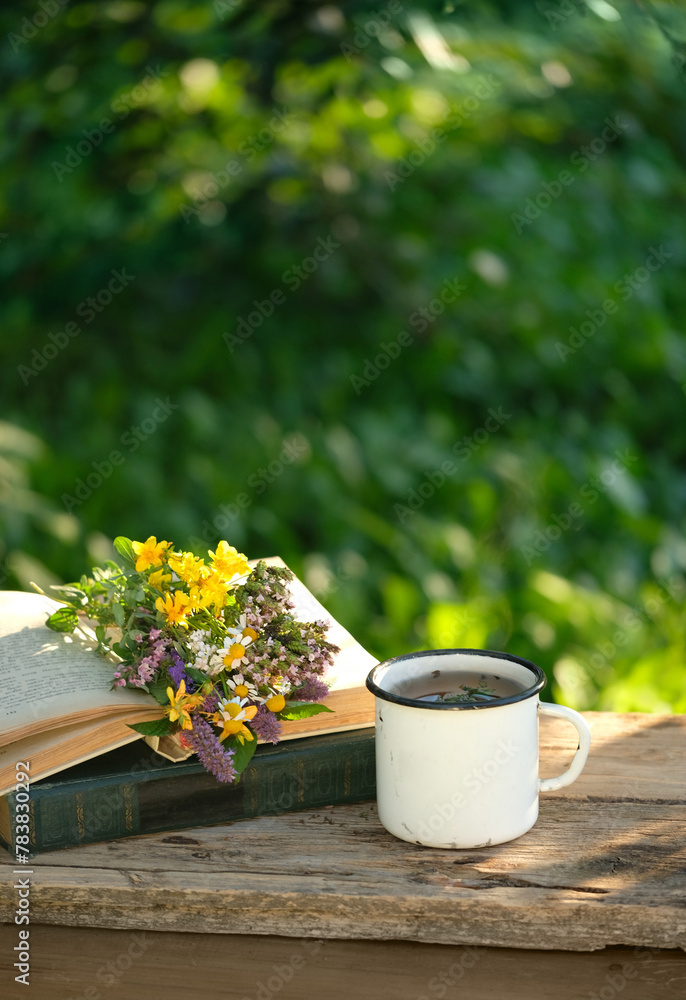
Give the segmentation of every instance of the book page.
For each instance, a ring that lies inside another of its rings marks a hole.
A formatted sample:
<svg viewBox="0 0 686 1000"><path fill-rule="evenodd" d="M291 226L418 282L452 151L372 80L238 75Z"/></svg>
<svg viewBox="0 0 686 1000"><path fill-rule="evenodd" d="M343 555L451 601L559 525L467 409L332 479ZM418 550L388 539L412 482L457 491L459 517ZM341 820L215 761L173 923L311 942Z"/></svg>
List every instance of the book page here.
<svg viewBox="0 0 686 1000"><path fill-rule="evenodd" d="M111 690L113 663L96 653L86 639L51 631L44 625L47 615L63 605L39 594L0 591L0 772L10 767L20 748L30 757L35 755L42 776L48 762L51 773L109 749L110 729L127 713L129 721L159 717L160 707L147 693L125 688ZM284 723L282 739L367 727L374 724L374 698L365 686L366 676L377 661L330 615L297 577L288 585L295 605L294 616L301 621L325 620L330 626L326 637L341 648L325 678L332 688L325 702L335 713ZM123 741L138 738L129 730L123 730ZM285 565L280 558L264 560L271 565ZM46 759L50 745L55 749L49 763ZM98 732L103 744L98 746Z"/></svg>
<svg viewBox="0 0 686 1000"><path fill-rule="evenodd" d="M156 702L145 692L122 688L111 690L114 663L95 652L94 647L77 634L54 633L45 626L46 617L62 605L42 595L22 592L0 591L0 742L7 742L7 734L28 727L46 728L46 721L58 726L64 720L104 708L118 711L155 706Z"/></svg>
<svg viewBox="0 0 686 1000"><path fill-rule="evenodd" d="M366 651L342 625L338 623L301 581L296 577L287 585L295 606L292 613L296 619L303 622L323 620L330 626L324 638L340 647L340 653L336 654L334 663L323 678L330 684L332 692L355 687L364 687L367 675L379 661ZM277 556L263 560L269 565L285 566L284 562Z"/></svg>
<svg viewBox="0 0 686 1000"><path fill-rule="evenodd" d="M83 722L36 734L0 748L0 796L6 794L16 786L16 770L19 763L30 764L28 774L32 783L79 763L131 742L142 739L138 733L128 728L124 719L110 719L97 723Z"/></svg>

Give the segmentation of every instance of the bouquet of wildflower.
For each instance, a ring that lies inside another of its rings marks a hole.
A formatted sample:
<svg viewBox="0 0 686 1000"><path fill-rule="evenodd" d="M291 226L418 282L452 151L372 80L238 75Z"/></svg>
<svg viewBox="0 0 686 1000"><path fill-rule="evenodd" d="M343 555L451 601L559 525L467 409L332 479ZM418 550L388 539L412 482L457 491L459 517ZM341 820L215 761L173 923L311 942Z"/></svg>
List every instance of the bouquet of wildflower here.
<svg viewBox="0 0 686 1000"><path fill-rule="evenodd" d="M55 631L72 632L79 627L79 613L94 621L99 653L117 655L112 686L146 689L163 707L165 718L131 726L144 736L176 736L183 748L197 753L204 767L222 782L233 782L248 764L259 740L278 743L283 721L300 719L331 710L319 703L329 691L322 677L339 648L325 640L326 622L301 623L294 618L286 584L293 577L289 570L259 562L252 571L245 556L221 540L207 561L188 552L175 552L171 543L150 537L143 544L120 536L113 543L125 566L110 561L76 583L55 588L65 606L50 616L46 624Z"/></svg>

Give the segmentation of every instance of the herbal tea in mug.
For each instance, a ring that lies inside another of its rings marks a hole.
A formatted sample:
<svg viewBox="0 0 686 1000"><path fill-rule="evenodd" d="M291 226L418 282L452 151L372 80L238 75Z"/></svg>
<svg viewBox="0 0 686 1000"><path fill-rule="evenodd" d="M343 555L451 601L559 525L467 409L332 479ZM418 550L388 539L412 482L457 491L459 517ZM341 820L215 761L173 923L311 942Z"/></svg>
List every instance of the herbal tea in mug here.
<svg viewBox="0 0 686 1000"><path fill-rule="evenodd" d="M376 746L377 796L380 821L393 836L424 846L442 848L476 848L507 842L527 832L537 820L539 791L556 790L576 780L586 762L591 736L584 718L569 708L539 702L539 693L547 681L542 670L532 662L504 653L464 649L426 651L395 657L374 667L366 681L376 700ZM553 715L573 723L579 735L579 747L569 769L557 777L541 780L538 776L538 714Z"/></svg>
<svg viewBox="0 0 686 1000"><path fill-rule="evenodd" d="M456 671L435 669L430 675L412 679L399 687L399 692L405 697L416 701L449 704L480 704L506 698L525 689L521 684L510 678L503 677L499 674L470 671Z"/></svg>

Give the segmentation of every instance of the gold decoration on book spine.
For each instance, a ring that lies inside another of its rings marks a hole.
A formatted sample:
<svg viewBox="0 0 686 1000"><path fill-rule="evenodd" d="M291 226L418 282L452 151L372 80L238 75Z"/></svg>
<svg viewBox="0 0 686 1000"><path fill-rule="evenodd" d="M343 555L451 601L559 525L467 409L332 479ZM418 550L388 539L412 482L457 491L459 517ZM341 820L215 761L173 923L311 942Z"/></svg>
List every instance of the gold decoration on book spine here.
<svg viewBox="0 0 686 1000"><path fill-rule="evenodd" d="M299 802L304 802L304 793L305 789L304 770L305 768L303 760L299 760L297 763L298 789L297 796Z"/></svg>
<svg viewBox="0 0 686 1000"><path fill-rule="evenodd" d="M85 831L84 812L82 795L77 792L76 799L76 809L78 832L79 839L83 839L85 836Z"/></svg>
<svg viewBox="0 0 686 1000"><path fill-rule="evenodd" d="M124 789L125 820L126 830L128 831L133 831L133 809L131 793L131 786L126 785Z"/></svg>

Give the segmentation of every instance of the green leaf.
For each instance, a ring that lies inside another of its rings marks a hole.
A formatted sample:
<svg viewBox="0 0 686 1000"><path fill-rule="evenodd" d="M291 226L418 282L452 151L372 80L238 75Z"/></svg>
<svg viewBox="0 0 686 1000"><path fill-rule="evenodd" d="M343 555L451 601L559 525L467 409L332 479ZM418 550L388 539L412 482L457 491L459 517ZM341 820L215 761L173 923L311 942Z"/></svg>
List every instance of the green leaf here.
<svg viewBox="0 0 686 1000"><path fill-rule="evenodd" d="M139 651L137 644L131 640L129 635L124 635L120 641L111 643L111 649L126 662L130 663L136 658Z"/></svg>
<svg viewBox="0 0 686 1000"><path fill-rule="evenodd" d="M136 556L133 549L131 540L124 536L118 536L113 543L115 550L128 562L135 566L136 560Z"/></svg>
<svg viewBox="0 0 686 1000"><path fill-rule="evenodd" d="M125 613L124 609L122 605L118 603L112 603L112 612L116 622L119 627L122 628L124 627L125 619Z"/></svg>
<svg viewBox="0 0 686 1000"><path fill-rule="evenodd" d="M78 624L78 617L76 612L73 608L64 607L56 611L47 619L46 623L47 627L57 632L68 633L72 633Z"/></svg>
<svg viewBox="0 0 686 1000"><path fill-rule="evenodd" d="M201 686L207 682L209 677L199 669L194 667L186 666L185 669L185 673L199 686Z"/></svg>
<svg viewBox="0 0 686 1000"><path fill-rule="evenodd" d="M324 705L307 702L290 701L286 703L285 708L279 713L277 717L282 720L291 721L307 718L325 712L332 713L333 711Z"/></svg>
<svg viewBox="0 0 686 1000"><path fill-rule="evenodd" d="M148 722L144 722L136 724L130 724L129 727L145 736L157 736L161 737L170 735L178 730L178 725L165 718Z"/></svg>
<svg viewBox="0 0 686 1000"><path fill-rule="evenodd" d="M77 603L84 606L87 602L87 594L82 588L75 584L67 585L50 585L50 588L64 595L64 599L68 600L72 603Z"/></svg>
<svg viewBox="0 0 686 1000"><path fill-rule="evenodd" d="M224 747L235 751L233 765L238 775L240 775L249 763L253 756L257 747L257 738L250 741L247 740L241 744L235 735L222 742Z"/></svg>
<svg viewBox="0 0 686 1000"><path fill-rule="evenodd" d="M164 679L157 679L148 683L146 687L148 691L160 705L169 705L169 698L167 694L167 687L170 686Z"/></svg>

